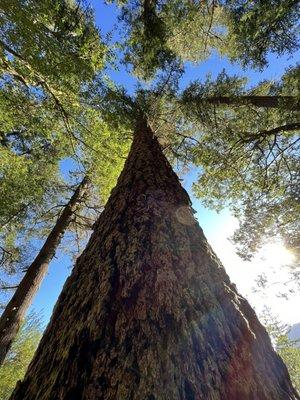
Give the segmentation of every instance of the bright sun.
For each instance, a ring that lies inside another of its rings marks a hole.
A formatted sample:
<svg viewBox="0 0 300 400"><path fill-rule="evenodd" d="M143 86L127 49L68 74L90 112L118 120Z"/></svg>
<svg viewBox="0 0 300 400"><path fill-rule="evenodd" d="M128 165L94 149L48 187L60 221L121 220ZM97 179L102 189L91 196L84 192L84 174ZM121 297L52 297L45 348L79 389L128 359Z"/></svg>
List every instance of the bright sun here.
<svg viewBox="0 0 300 400"><path fill-rule="evenodd" d="M278 265L279 266L289 264L293 262L295 258L292 252L288 250L285 246L279 243L270 243L265 245L264 245L260 252L261 256L262 259L267 263L272 264L272 266Z"/></svg>

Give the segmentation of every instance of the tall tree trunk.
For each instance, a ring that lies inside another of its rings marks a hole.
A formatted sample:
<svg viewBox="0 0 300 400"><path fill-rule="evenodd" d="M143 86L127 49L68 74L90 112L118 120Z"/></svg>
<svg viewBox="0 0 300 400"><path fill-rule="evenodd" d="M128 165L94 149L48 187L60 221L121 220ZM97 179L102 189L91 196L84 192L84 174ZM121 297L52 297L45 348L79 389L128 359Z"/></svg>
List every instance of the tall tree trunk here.
<svg viewBox="0 0 300 400"><path fill-rule="evenodd" d="M26 272L18 286L13 296L7 305L0 319L0 366L4 361L5 357L11 346L11 345L17 334L27 311L48 269L49 264L53 257L64 233L71 221L75 211L80 204L87 190L89 183L88 177L84 177L61 214L38 254Z"/></svg>
<svg viewBox="0 0 300 400"><path fill-rule="evenodd" d="M285 400L298 398L291 384L286 367L273 350L268 336L247 301L238 294L217 257L212 251L192 213L190 199L162 153L157 141L144 123L137 130L130 153L116 187L97 223L86 249L78 259L72 274L68 279L57 303L51 320L23 382L18 384L11 400L191 400Z"/></svg>

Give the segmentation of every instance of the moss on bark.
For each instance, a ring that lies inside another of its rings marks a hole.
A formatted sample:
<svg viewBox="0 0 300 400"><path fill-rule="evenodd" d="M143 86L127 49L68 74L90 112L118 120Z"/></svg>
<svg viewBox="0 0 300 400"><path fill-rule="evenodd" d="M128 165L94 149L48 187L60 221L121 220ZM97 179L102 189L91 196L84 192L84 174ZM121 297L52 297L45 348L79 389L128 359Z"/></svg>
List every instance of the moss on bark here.
<svg viewBox="0 0 300 400"><path fill-rule="evenodd" d="M212 251L192 213L190 199L161 151L158 143L147 126L140 125L136 133L130 153L117 185L96 225L86 249L77 262L62 291L51 320L25 378L17 387L11 400L87 400L95 399L112 400L284 400L298 398L291 384L286 367L273 350L268 335L245 299L238 294L217 257Z"/></svg>

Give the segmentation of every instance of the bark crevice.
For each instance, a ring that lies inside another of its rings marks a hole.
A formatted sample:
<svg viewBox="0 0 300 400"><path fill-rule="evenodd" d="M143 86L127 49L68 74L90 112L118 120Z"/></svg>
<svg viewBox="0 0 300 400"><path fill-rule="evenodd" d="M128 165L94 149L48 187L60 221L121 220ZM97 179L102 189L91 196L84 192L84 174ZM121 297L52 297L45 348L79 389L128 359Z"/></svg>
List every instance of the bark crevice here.
<svg viewBox="0 0 300 400"><path fill-rule="evenodd" d="M237 292L217 257L213 253L192 213L190 199L163 154L157 141L148 127L141 124L137 129L128 159L108 202L98 221L85 251L79 259L65 285L47 329L23 382L15 391L11 400L72 400L76 399L131 400L294 400L298 398L291 384L286 367L273 350L267 334L249 305Z"/></svg>

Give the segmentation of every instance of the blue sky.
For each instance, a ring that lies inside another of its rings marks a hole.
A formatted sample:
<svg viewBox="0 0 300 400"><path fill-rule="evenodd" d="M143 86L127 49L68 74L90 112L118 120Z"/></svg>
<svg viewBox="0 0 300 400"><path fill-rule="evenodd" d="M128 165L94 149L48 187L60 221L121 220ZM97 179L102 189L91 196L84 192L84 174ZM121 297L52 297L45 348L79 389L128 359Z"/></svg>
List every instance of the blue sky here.
<svg viewBox="0 0 300 400"><path fill-rule="evenodd" d="M260 312L259 305L264 301L285 322L290 324L300 321L300 316L297 305L300 301L300 297L295 296L289 301L284 301L277 297L278 286L274 286L270 293L263 299L252 291L257 274L263 269L272 276L285 280L285 272L280 262L286 256L284 250L274 246L266 250L264 254L258 255L252 263L242 262L234 252L234 248L227 239L232 233L237 224L227 209L219 214L204 208L199 201L192 196L191 189L192 182L198 177L196 169L191 169L184 179L183 184L192 197L193 207L197 212L196 216L209 241L219 257L223 262L232 280L237 284L238 288L249 300L252 305ZM190 64L186 65L186 72L181 82L183 87L193 80L204 78L209 72L214 77L225 68L228 73L248 76L249 84L253 85L264 79L279 79L285 69L300 59L300 51L291 58L285 56L278 59L275 55L269 55L269 67L262 71L255 71L250 69L244 70L236 63L231 63L226 59L215 54L206 61L197 66ZM72 260L60 251L51 264L49 271L32 306L34 310L41 313L45 324L49 319L54 305L73 264ZM92 0L91 4L95 10L96 21L103 34L107 34L114 26L118 26L117 15L117 9L115 5L105 5L101 0ZM108 70L110 77L118 83L124 85L131 93L134 89L136 79L132 77L121 67L119 71ZM66 174L72 166L70 162L64 162L62 171ZM276 252L276 260L272 257Z"/></svg>

